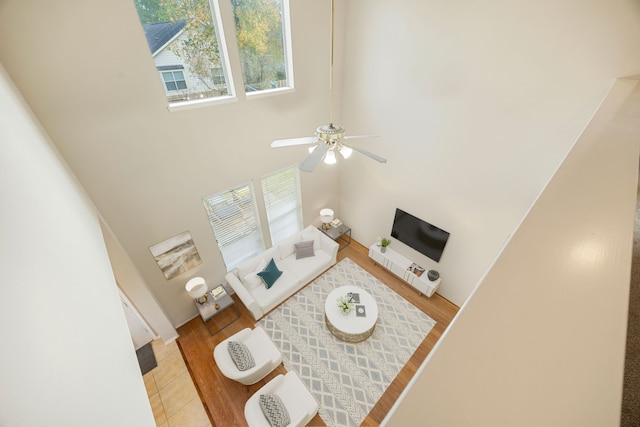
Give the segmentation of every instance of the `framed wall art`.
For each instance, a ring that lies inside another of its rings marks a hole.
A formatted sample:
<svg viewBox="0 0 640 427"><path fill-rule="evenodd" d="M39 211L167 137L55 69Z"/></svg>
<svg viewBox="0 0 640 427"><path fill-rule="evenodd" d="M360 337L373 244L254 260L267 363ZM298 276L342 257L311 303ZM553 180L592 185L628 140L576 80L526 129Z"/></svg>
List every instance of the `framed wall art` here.
<svg viewBox="0 0 640 427"><path fill-rule="evenodd" d="M202 261L189 231L186 231L154 245L149 248L151 252L167 280L169 280L193 268L202 263Z"/></svg>

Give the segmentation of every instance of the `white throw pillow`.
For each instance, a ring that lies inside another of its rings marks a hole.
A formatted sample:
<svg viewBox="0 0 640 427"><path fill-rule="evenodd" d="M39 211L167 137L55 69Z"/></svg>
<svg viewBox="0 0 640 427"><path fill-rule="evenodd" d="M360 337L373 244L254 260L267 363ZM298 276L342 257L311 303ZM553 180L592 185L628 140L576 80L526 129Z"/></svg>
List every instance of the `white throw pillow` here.
<svg viewBox="0 0 640 427"><path fill-rule="evenodd" d="M256 274L262 270L267 266L266 260L262 259L255 270L247 274L243 279L243 281L248 290L253 290L258 286L262 284L262 279Z"/></svg>
<svg viewBox="0 0 640 427"><path fill-rule="evenodd" d="M284 259L288 257L293 254L295 249L294 245L300 242L301 238L299 234L295 234L295 235L288 238L278 244L279 251L280 255L280 259Z"/></svg>
<svg viewBox="0 0 640 427"><path fill-rule="evenodd" d="M277 246L276 247L272 247L263 252L261 256L265 263L263 267L273 258L275 262L281 259L280 252Z"/></svg>

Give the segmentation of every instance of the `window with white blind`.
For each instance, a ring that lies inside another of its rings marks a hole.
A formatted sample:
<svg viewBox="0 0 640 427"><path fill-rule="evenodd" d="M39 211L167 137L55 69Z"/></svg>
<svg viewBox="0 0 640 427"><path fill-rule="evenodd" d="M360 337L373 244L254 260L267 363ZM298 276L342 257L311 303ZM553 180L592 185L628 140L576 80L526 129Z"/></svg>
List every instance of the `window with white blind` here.
<svg viewBox="0 0 640 427"><path fill-rule="evenodd" d="M273 173L262 178L262 188L268 220L271 239L274 245L298 231L302 229L303 224L302 215L300 186L299 183L299 170L297 166L292 167Z"/></svg>
<svg viewBox="0 0 640 427"><path fill-rule="evenodd" d="M243 261L254 256L265 249L262 231L253 192L252 184L248 182L228 190L205 197L203 203L228 272L230 271Z"/></svg>

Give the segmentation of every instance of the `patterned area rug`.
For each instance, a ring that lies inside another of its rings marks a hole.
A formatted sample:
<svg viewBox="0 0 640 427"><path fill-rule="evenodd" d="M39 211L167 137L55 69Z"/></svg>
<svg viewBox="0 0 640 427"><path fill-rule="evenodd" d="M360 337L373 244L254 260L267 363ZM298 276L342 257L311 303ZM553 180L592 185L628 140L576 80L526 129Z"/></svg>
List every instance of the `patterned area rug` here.
<svg viewBox="0 0 640 427"><path fill-rule="evenodd" d="M295 371L320 404L319 414L328 426L359 426L436 322L352 261L346 258L258 322L283 353L285 369ZM380 310L376 328L372 336L363 342L355 344L346 343L331 335L324 322L324 306L326 297L333 289L345 285L357 286L372 294Z"/></svg>

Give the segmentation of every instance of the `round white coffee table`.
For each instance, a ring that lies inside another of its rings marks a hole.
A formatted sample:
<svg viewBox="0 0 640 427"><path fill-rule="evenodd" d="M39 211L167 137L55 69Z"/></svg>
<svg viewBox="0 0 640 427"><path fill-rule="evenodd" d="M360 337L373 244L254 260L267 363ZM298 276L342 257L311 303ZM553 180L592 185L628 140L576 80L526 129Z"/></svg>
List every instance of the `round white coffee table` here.
<svg viewBox="0 0 640 427"><path fill-rule="evenodd" d="M342 286L330 292L325 302L325 322L329 330L333 335L342 340L353 343L361 342L371 336L374 332L378 316L378 308L374 299L367 291L355 286ZM338 308L337 299L341 296L347 295L350 292L358 297L359 301L354 304L354 308L348 313L344 313Z"/></svg>

